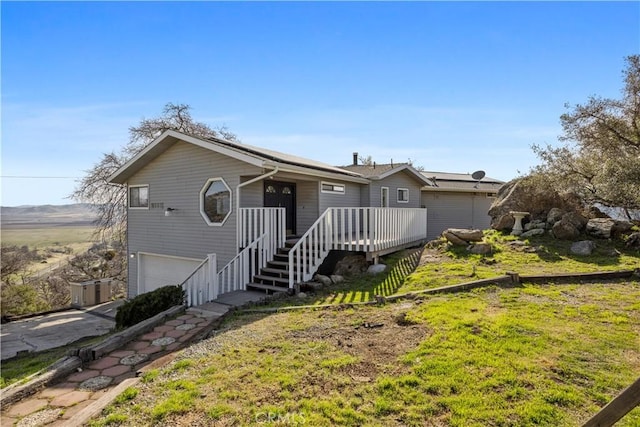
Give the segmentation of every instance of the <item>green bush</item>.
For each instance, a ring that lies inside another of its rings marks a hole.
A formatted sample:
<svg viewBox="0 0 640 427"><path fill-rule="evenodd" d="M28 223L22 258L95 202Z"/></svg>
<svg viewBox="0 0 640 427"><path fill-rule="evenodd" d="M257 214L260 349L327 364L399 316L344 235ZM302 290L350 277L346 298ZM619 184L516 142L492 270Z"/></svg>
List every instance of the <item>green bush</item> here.
<svg viewBox="0 0 640 427"><path fill-rule="evenodd" d="M116 316L116 328L119 329L129 327L160 313L174 306L183 304L185 299L185 292L180 285L175 286L165 286L150 292L142 294L132 299L119 307Z"/></svg>

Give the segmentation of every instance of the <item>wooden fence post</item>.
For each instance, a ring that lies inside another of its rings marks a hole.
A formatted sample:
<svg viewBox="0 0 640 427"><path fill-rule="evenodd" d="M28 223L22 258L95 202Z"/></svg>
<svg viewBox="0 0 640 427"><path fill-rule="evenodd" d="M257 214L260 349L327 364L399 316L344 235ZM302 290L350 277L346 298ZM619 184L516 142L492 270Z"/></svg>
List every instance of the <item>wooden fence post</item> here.
<svg viewBox="0 0 640 427"><path fill-rule="evenodd" d="M582 427L607 427L612 426L634 408L640 404L640 377L634 383L624 390L590 419Z"/></svg>

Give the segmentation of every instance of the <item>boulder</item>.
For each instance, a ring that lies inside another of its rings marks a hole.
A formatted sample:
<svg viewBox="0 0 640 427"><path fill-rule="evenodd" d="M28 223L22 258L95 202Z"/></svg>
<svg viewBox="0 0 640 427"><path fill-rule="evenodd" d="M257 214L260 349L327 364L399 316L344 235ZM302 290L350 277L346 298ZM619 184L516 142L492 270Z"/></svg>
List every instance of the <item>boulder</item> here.
<svg viewBox="0 0 640 427"><path fill-rule="evenodd" d="M570 222L580 231L584 230L588 221L588 219L581 214L575 211L571 211L563 215L562 219Z"/></svg>
<svg viewBox="0 0 640 427"><path fill-rule="evenodd" d="M553 225L562 219L565 213L563 210L555 207L549 210L547 214L546 221L548 224Z"/></svg>
<svg viewBox="0 0 640 427"><path fill-rule="evenodd" d="M588 209L587 214L589 219L596 218L611 218L607 214L601 211L598 207L594 206L590 206Z"/></svg>
<svg viewBox="0 0 640 427"><path fill-rule="evenodd" d="M327 276L318 274L316 274L314 279L318 282L325 286L331 285L332 284L332 280Z"/></svg>
<svg viewBox="0 0 640 427"><path fill-rule="evenodd" d="M492 229L500 229L495 227L500 217L512 211L523 211L530 212L530 219L547 219L547 213L553 208L558 208L566 212L579 209L581 205L579 198L573 194L560 194L552 188L552 185L539 180L534 180L526 178L518 178L503 185L498 192L496 199L489 210L488 213L491 218Z"/></svg>
<svg viewBox="0 0 640 427"><path fill-rule="evenodd" d="M523 233L518 237L523 238L527 238L535 236L544 235L546 231L544 229L538 228L534 228Z"/></svg>
<svg viewBox="0 0 640 427"><path fill-rule="evenodd" d="M560 220L554 224L552 228L552 232L555 238L563 240L573 240L579 236L580 232L570 221Z"/></svg>
<svg viewBox="0 0 640 427"><path fill-rule="evenodd" d="M446 230L445 229L445 233L453 234L458 238L464 241L469 242L481 241L483 238L483 234L482 230L474 229L464 229L450 228Z"/></svg>
<svg viewBox="0 0 640 427"><path fill-rule="evenodd" d="M314 291L320 290L324 285L323 284L319 282L314 281L312 282L308 282L304 283L304 288L307 289Z"/></svg>
<svg viewBox="0 0 640 427"><path fill-rule="evenodd" d="M490 243L477 243L467 247L467 249L470 253L484 255L491 254L493 249Z"/></svg>
<svg viewBox="0 0 640 427"><path fill-rule="evenodd" d="M524 230L527 231L537 229L545 230L547 226L547 222L542 220L534 220L524 225Z"/></svg>
<svg viewBox="0 0 640 427"><path fill-rule="evenodd" d="M611 233L613 237L617 238L621 238L622 236L631 232L633 225L631 222L627 221L616 220L612 228Z"/></svg>
<svg viewBox="0 0 640 427"><path fill-rule="evenodd" d="M368 269L368 264L364 255L348 255L336 263L336 266L334 270L334 275L347 276L356 275L364 273Z"/></svg>
<svg viewBox="0 0 640 427"><path fill-rule="evenodd" d="M586 227L586 232L591 236L598 238L606 239L610 238L612 234L612 230L615 224L614 220L610 218L592 218L587 222Z"/></svg>
<svg viewBox="0 0 640 427"><path fill-rule="evenodd" d="M586 256L591 255L593 251L596 247L596 245L592 240L588 240L581 241L575 242L571 245L570 250L571 253L577 255Z"/></svg>
<svg viewBox="0 0 640 427"><path fill-rule="evenodd" d="M367 270L367 274L375 275L383 272L386 271L387 266L384 264L374 264L370 266L369 266Z"/></svg>
<svg viewBox="0 0 640 427"><path fill-rule="evenodd" d="M461 239L452 233L451 233L447 230L445 230L442 234L443 236L446 240L454 245L459 246L467 246L468 242L464 240Z"/></svg>
<svg viewBox="0 0 640 427"><path fill-rule="evenodd" d="M330 276L331 281L335 284L339 283L344 281L344 277L343 276L334 274Z"/></svg>
<svg viewBox="0 0 640 427"><path fill-rule="evenodd" d="M640 249L640 232L635 232L628 236L628 237L625 244L628 248L639 249Z"/></svg>
<svg viewBox="0 0 640 427"><path fill-rule="evenodd" d="M499 217L496 221L491 224L491 227L496 230L508 232L512 229L515 223L515 219L512 215L507 213Z"/></svg>

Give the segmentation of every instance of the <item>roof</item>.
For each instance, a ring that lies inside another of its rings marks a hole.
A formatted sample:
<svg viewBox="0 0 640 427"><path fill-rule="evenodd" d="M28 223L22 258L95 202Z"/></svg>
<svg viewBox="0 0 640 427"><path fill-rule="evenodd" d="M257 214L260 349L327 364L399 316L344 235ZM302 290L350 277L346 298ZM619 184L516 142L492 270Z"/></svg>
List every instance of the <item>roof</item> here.
<svg viewBox="0 0 640 427"><path fill-rule="evenodd" d="M484 192L496 193L504 183L504 181L484 176L481 180L476 180L469 174L441 172L429 171L421 171L422 174L429 179L432 185L423 188L423 190L430 191L461 191Z"/></svg>
<svg viewBox="0 0 640 427"><path fill-rule="evenodd" d="M345 170L341 168L330 165L317 161L276 151L250 145L242 143L242 144L215 138L209 138L210 141L216 143L221 144L233 149L243 152L255 154L263 158L289 164L312 168L320 170L325 170L337 173L345 174ZM360 174L352 173L346 173L349 175L353 176L357 176Z"/></svg>
<svg viewBox="0 0 640 427"><path fill-rule="evenodd" d="M399 172L404 171L412 175L424 185L430 185L430 181L411 165L409 163L377 164L371 165L354 165L342 166L341 169L352 172L357 173L362 176L371 180L380 180Z"/></svg>
<svg viewBox="0 0 640 427"><path fill-rule="evenodd" d="M205 149L225 155L261 168L272 169L278 168L283 171L293 172L334 178L363 183L368 181L359 174L320 162L270 150L243 144L236 143L217 138L201 138L171 130L167 130L110 176L109 181L115 183L124 184L132 176L169 148L179 141L190 143Z"/></svg>

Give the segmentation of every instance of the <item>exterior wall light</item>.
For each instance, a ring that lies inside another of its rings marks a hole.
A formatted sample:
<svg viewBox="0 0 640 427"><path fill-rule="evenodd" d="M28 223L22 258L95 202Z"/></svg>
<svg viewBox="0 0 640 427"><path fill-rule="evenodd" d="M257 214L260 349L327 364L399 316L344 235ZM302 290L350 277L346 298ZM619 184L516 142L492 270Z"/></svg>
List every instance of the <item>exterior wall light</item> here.
<svg viewBox="0 0 640 427"><path fill-rule="evenodd" d="M166 217L174 215L173 214L173 212L177 210L177 209L169 207L167 209L166 207L165 213L164 213Z"/></svg>

